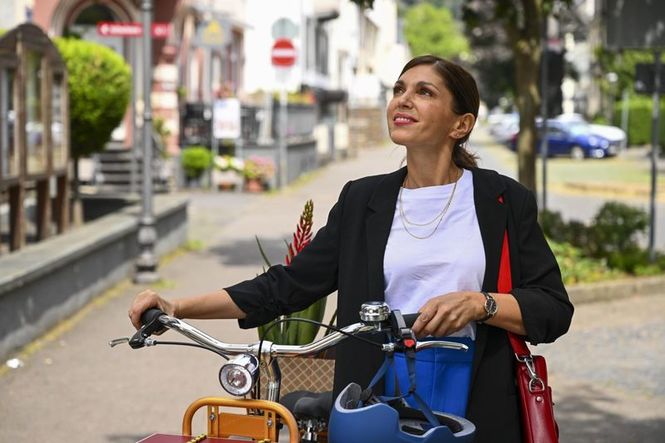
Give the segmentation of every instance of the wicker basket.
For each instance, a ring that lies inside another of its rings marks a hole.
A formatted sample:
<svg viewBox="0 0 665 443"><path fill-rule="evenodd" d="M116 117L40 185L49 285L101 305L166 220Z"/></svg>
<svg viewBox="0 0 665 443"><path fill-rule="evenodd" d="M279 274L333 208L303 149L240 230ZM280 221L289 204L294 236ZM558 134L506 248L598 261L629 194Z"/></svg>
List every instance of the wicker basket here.
<svg viewBox="0 0 665 443"><path fill-rule="evenodd" d="M280 397L290 392L302 390L314 392L319 392L332 391L333 387L335 360L327 358L295 357L297 358L283 358L278 361L282 376L281 378ZM266 389L268 381L266 376L266 372L262 370L260 378L261 388L261 398L267 398Z"/></svg>

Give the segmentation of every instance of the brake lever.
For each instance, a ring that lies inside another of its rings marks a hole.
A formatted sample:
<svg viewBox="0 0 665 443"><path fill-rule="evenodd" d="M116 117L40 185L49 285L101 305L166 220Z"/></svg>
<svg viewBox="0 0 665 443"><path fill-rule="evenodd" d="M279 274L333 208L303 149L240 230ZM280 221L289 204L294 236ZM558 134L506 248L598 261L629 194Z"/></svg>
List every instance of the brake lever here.
<svg viewBox="0 0 665 443"><path fill-rule="evenodd" d="M112 340L109 342L109 346L112 348L118 345L126 343L129 343L130 339L129 337L120 337L122 338L117 338Z"/></svg>

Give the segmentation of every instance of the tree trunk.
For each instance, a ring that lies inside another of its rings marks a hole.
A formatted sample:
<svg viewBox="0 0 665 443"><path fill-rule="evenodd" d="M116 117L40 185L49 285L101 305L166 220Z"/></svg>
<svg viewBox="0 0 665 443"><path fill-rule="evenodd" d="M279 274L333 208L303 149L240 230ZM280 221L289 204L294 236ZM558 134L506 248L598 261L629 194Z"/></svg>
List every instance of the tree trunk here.
<svg viewBox="0 0 665 443"><path fill-rule="evenodd" d="M517 19L506 22L506 29L513 51L515 58L516 103L520 117L520 123L517 141L518 167L518 181L535 193L537 189L536 182L536 154L537 132L535 119L539 112L540 103L539 82L541 51L541 34L543 14L542 0L521 0L522 21Z"/></svg>
<svg viewBox="0 0 665 443"><path fill-rule="evenodd" d="M535 193L537 189L536 182L536 152L537 135L536 120L540 104L540 97L538 92L539 66L540 54L536 55L532 54L516 54L515 65L516 63L517 106L520 116L519 134L517 140L518 168L518 180L524 185Z"/></svg>

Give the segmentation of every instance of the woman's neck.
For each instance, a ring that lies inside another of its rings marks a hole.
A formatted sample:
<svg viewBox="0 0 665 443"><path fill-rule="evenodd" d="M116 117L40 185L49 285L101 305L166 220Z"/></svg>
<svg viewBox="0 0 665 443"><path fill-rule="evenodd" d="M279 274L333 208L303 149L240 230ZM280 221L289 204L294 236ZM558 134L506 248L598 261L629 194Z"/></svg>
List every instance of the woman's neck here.
<svg viewBox="0 0 665 443"><path fill-rule="evenodd" d="M404 187L412 189L421 187L430 186L443 185L455 182L461 176L462 170L452 160L451 155L440 155L433 158L420 155L409 155L407 150L407 164L408 172L404 183Z"/></svg>

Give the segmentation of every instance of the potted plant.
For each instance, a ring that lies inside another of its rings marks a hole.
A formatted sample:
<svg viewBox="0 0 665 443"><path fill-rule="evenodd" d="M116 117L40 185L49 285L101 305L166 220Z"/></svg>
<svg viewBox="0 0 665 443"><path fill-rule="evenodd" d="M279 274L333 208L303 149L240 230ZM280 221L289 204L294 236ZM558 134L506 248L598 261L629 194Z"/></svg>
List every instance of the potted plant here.
<svg viewBox="0 0 665 443"><path fill-rule="evenodd" d="M275 166L273 160L268 157L254 155L246 159L244 163L243 173L245 180L245 188L250 192L259 192L265 190L269 185L270 181L274 175L275 171Z"/></svg>
<svg viewBox="0 0 665 443"><path fill-rule="evenodd" d="M329 355L322 355L317 358L290 358L280 360L280 367L283 374L281 390L283 394L296 390L306 390L315 392L331 390L334 370L334 362ZM319 332L320 326L311 323L291 321L283 322L279 321L290 318L302 318L322 322L325 312L326 298L322 298L304 310L281 316L277 319L258 328L259 338L280 344L299 345L311 343ZM290 264L294 257L310 243L312 236L313 204L312 200L308 200L305 205L291 242L287 244L286 265ZM256 240L261 254L267 266L272 266L257 236ZM335 317L333 314L332 324Z"/></svg>
<svg viewBox="0 0 665 443"><path fill-rule="evenodd" d="M214 166L212 176L213 185L221 189L230 189L242 184L242 180L245 166L242 159L228 155L223 155L214 157L213 166Z"/></svg>
<svg viewBox="0 0 665 443"><path fill-rule="evenodd" d="M193 183L198 183L204 172L211 166L212 160L212 155L209 149L203 146L189 146L182 150L181 155L181 162L188 184Z"/></svg>

